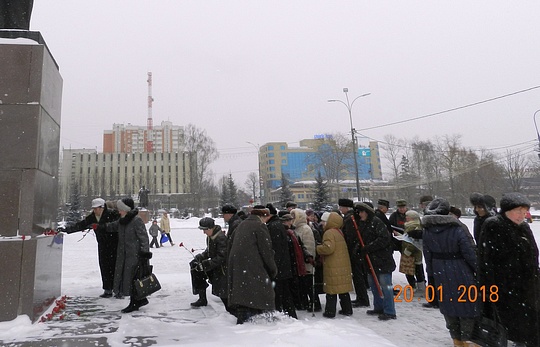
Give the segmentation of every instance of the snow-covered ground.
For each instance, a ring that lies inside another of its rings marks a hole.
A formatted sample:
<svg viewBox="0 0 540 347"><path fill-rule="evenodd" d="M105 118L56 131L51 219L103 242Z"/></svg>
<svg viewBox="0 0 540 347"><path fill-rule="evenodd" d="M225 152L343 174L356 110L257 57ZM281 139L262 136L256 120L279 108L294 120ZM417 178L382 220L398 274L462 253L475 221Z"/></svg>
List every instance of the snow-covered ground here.
<svg viewBox="0 0 540 347"><path fill-rule="evenodd" d="M173 237L175 245L152 250L154 255L152 263L163 288L149 298L150 303L131 315L118 312L127 305L128 299L103 299L98 297L102 292L97 260L97 249L94 235L90 232L84 239L82 233L66 234L64 241L62 292L66 297L65 308L48 322L32 324L26 315L9 322L0 322L0 346L176 346L180 345L199 346L388 346L452 346L443 318L437 309L422 308L423 299L396 303L398 319L384 322L365 314L365 308L355 308L352 317L337 316L333 319L323 318L321 311L313 316L311 312L298 311L298 321L278 314L271 319L261 318L252 323L236 325L236 319L225 311L219 298L213 297L208 288L209 306L199 309L191 309L189 303L196 299L191 292L189 262L193 255L185 248L179 247L180 242L197 253L205 248L205 236L198 228L198 217L185 220L171 219ZM405 276L396 271L393 276L394 284L407 285ZM536 240L540 240L540 222L533 222L531 226L535 234ZM472 219L462 219L466 224L472 229ZM223 219L216 219L217 223L224 225ZM324 306L324 295L320 295L321 300ZM396 263L400 259L396 253Z"/></svg>

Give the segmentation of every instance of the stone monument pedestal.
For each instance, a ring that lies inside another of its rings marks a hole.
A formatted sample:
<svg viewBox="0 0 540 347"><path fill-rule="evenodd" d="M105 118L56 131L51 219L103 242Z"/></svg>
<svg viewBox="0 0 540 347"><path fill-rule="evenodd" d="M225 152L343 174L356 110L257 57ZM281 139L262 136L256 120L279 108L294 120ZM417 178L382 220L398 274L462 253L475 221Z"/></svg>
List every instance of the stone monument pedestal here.
<svg viewBox="0 0 540 347"><path fill-rule="evenodd" d="M61 293L62 236L43 235L47 229L55 227L58 204L58 179L62 80L58 67L39 32L12 30L0 30L0 142L0 221L0 287L3 293L0 297L0 321L14 320L18 315L27 315L35 321Z"/></svg>

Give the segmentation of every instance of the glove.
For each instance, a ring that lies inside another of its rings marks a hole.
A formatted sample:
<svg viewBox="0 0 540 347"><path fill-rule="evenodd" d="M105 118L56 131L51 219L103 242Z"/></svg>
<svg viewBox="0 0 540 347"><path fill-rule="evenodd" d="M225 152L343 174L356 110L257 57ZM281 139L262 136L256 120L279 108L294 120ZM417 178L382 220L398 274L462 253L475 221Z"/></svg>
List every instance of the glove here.
<svg viewBox="0 0 540 347"><path fill-rule="evenodd" d="M139 254L140 258L143 259L151 259L152 257L152 253L150 252L144 251L140 251Z"/></svg>
<svg viewBox="0 0 540 347"><path fill-rule="evenodd" d="M58 229L57 227L57 232L60 233L65 233L66 231L67 230L63 227L59 227Z"/></svg>
<svg viewBox="0 0 540 347"><path fill-rule="evenodd" d="M202 268L206 271L208 271L210 269L211 265L211 261L210 259L206 259L201 262Z"/></svg>
<svg viewBox="0 0 540 347"><path fill-rule="evenodd" d="M195 259L193 259L190 263L190 269L193 271L197 271L201 272L204 271L203 267L201 263Z"/></svg>
<svg viewBox="0 0 540 347"><path fill-rule="evenodd" d="M313 265L314 265L315 261L314 262L314 257L310 255L311 256L308 256L305 260L305 262L310 264Z"/></svg>
<svg viewBox="0 0 540 347"><path fill-rule="evenodd" d="M200 253L196 255L195 255L194 259L198 262L200 262L198 263L202 262L203 258L203 255Z"/></svg>

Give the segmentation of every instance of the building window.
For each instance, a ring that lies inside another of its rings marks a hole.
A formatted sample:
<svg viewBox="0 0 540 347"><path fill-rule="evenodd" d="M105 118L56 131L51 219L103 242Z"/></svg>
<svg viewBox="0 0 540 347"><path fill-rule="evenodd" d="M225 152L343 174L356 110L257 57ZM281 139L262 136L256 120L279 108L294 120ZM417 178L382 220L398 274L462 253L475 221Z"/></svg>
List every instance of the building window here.
<svg viewBox="0 0 540 347"><path fill-rule="evenodd" d="M280 150L285 150L285 146L283 145L281 145L280 148Z"/></svg>
<svg viewBox="0 0 540 347"><path fill-rule="evenodd" d="M274 157L274 153L268 153L268 157Z"/></svg>
<svg viewBox="0 0 540 347"><path fill-rule="evenodd" d="M272 151L270 150L274 150L274 146L267 146L267 150Z"/></svg>
<svg viewBox="0 0 540 347"><path fill-rule="evenodd" d="M275 171L275 167L274 166L270 166L272 167L269 167L269 171L273 171L271 172Z"/></svg>
<svg viewBox="0 0 540 347"><path fill-rule="evenodd" d="M275 161L274 160L270 160L269 159L268 164L275 164Z"/></svg>

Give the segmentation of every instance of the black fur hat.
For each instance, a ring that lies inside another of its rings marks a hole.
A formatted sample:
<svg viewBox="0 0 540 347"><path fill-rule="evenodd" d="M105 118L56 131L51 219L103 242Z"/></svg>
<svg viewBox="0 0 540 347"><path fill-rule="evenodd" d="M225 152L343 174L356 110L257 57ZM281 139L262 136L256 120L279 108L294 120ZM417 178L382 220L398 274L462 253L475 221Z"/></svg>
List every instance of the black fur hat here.
<svg viewBox="0 0 540 347"><path fill-rule="evenodd" d="M344 198L340 198L342 199L338 199L338 204L339 206L353 208L354 206L354 202L350 199Z"/></svg>
<svg viewBox="0 0 540 347"><path fill-rule="evenodd" d="M450 210L450 205L449 203L446 199L442 198L437 198L432 201L431 201L427 207L424 212L425 215L448 215Z"/></svg>
<svg viewBox="0 0 540 347"><path fill-rule="evenodd" d="M473 206L479 206L483 207L488 211L492 211L496 209L496 200L491 196L486 194L486 195L476 192L475 192L470 195L470 201Z"/></svg>
<svg viewBox="0 0 540 347"><path fill-rule="evenodd" d="M509 193L504 194L500 201L500 205L501 213L508 211L521 206L529 208L531 204L527 197L517 192Z"/></svg>
<svg viewBox="0 0 540 347"><path fill-rule="evenodd" d="M270 214L275 215L277 215L277 209L272 205L274 204L269 203L267 205L266 203L266 208L268 208L270 212Z"/></svg>

